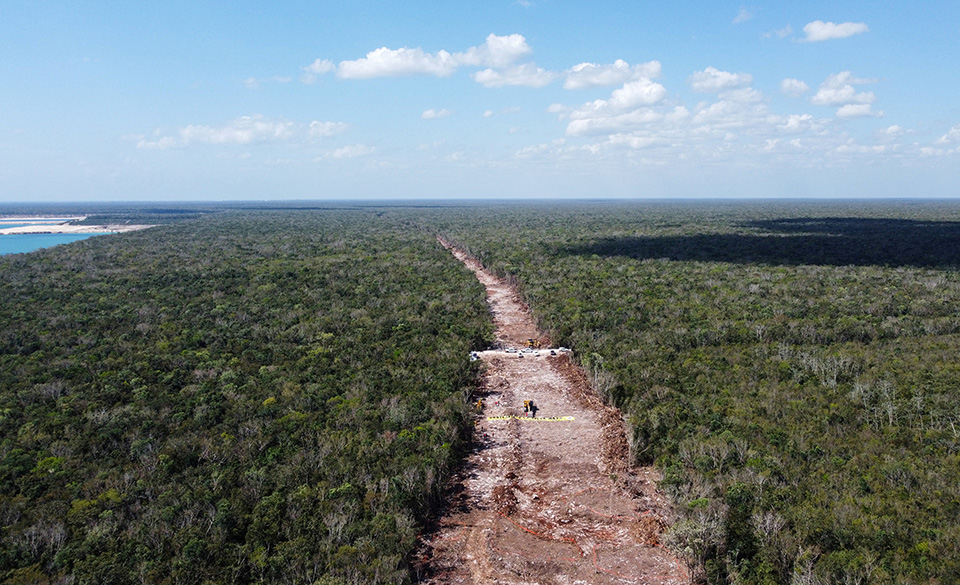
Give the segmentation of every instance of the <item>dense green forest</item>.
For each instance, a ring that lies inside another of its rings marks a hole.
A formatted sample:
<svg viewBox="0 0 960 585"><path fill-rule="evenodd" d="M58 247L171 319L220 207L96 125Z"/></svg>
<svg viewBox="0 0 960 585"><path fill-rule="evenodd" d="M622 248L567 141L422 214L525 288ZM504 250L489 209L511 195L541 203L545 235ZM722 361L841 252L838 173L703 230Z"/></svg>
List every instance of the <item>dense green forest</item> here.
<svg viewBox="0 0 960 585"><path fill-rule="evenodd" d="M193 219L143 231L100 237L32 253L0 257L0 583L400 583L410 581L406 566L416 538L464 450L470 421L466 404L479 373L467 353L488 343L492 330L482 286L430 234L411 227L408 217L387 217L377 210L275 211L136 210L134 214L109 208L103 216L167 215Z"/></svg>
<svg viewBox="0 0 960 585"><path fill-rule="evenodd" d="M632 453L637 463L655 463L663 473L662 488L674 499L679 517L667 536L671 547L689 561L698 580L713 583L849 584L960 583L960 212L960 204L930 202L693 202L506 206L484 210L444 210L426 220L503 276L516 280L540 324L556 343L573 347L604 397L621 408L632 430Z"/></svg>
<svg viewBox="0 0 960 585"><path fill-rule="evenodd" d="M635 462L657 464L678 516L666 539L702 582L774 584L947 584L960 580L960 204L930 202L643 202L394 207L277 205L273 211L243 206L107 206L89 222L164 223L156 228L0 258L0 583L403 583L417 534L442 500L442 486L467 447L467 400L479 373L465 356L490 341L491 326L482 288L431 236L442 232L516 284L555 343L573 347L601 394L625 413Z"/></svg>

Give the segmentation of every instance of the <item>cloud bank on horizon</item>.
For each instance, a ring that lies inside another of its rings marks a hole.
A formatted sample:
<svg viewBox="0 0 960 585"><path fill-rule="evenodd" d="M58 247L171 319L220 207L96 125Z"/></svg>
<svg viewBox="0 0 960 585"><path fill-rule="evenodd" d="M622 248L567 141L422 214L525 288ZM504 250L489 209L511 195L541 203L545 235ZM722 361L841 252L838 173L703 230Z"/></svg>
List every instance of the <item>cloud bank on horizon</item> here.
<svg viewBox="0 0 960 585"><path fill-rule="evenodd" d="M596 49L591 42L557 42L548 26L517 18L535 30L533 37L521 30L488 32L468 42L427 49L424 43L381 44L354 52L357 41L317 43L326 47L303 60L303 51L271 59L270 70L231 63L234 85L193 106L130 114L131 121L154 122L148 130L133 123L118 132L115 142L127 151L120 161L84 161L82 174L109 185L97 191L121 194L146 176L183 186L176 173L192 175L205 193L231 171L248 177L246 192L238 182L220 181L222 198L258 196L267 184L281 187L280 197L477 196L502 193L512 184L534 196L671 196L678 188L714 186L717 192L695 191L696 195L766 195L757 177L778 180L783 195L872 194L864 190L886 185L885 195L923 195L904 189L922 184L917 171L933 173L939 196L955 195L960 144L960 111L948 105L927 118L922 106L938 91L944 102L953 98L944 74L941 86L924 89L897 80L908 65L891 60L898 48L892 40L885 49L867 18L783 22L771 9L736 7L712 29L692 26L693 32L661 44L639 38L632 45L621 37ZM30 187L31 178L24 168L51 163L18 147L18 137L29 130L19 126L0 134L0 148L15 152L28 166L17 170L0 168L0 186ZM505 10L551 11L551 5L527 2ZM210 81L201 80L186 93L198 94ZM430 40L430 29L410 36ZM873 168L884 181L870 180Z"/></svg>

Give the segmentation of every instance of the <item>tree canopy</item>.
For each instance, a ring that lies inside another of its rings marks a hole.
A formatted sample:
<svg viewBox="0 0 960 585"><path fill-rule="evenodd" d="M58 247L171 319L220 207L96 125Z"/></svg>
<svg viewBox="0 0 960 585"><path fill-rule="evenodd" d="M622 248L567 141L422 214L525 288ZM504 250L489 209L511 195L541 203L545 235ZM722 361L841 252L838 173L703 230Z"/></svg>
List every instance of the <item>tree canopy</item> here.
<svg viewBox="0 0 960 585"><path fill-rule="evenodd" d="M223 213L145 230L0 259L0 581L10 583L58 582L70 575L75 583L400 583L408 580L407 562L418 534L464 448L470 421L466 402L479 374L468 353L484 346L492 331L482 286L428 234L370 210Z"/></svg>

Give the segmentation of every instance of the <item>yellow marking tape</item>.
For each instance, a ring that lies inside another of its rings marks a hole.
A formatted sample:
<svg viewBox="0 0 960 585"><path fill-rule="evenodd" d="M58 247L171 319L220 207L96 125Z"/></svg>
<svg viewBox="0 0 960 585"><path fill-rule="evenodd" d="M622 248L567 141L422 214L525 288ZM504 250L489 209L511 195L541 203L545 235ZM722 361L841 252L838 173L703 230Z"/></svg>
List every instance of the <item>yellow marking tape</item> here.
<svg viewBox="0 0 960 585"><path fill-rule="evenodd" d="M511 416L490 416L485 419L490 421L501 420L509 420L513 419L518 420L529 421L558 422L575 420L574 416L546 417L537 417L533 418L529 417Z"/></svg>

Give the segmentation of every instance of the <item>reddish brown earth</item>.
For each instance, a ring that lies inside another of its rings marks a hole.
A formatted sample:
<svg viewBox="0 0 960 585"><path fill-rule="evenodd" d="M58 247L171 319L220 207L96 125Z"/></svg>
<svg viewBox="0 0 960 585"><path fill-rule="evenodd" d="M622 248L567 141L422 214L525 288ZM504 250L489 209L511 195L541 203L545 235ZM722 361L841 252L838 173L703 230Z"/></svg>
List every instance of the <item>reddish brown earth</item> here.
<svg viewBox="0 0 960 585"><path fill-rule="evenodd" d="M511 353L496 349L478 353L487 368L480 397L486 403L475 428L474 449L452 486L449 507L432 534L423 536L414 575L421 584L609 584L636 583L672 585L690 583L686 567L658 541L671 516L668 504L656 490L657 473L651 468L630 468L627 463L627 444L620 412L601 403L581 369L573 364L565 352ZM496 326L497 348L523 348L528 337L548 341L538 329L516 291L465 254L441 241L485 284ZM524 414L523 401L532 400L537 409L534 419Z"/></svg>

